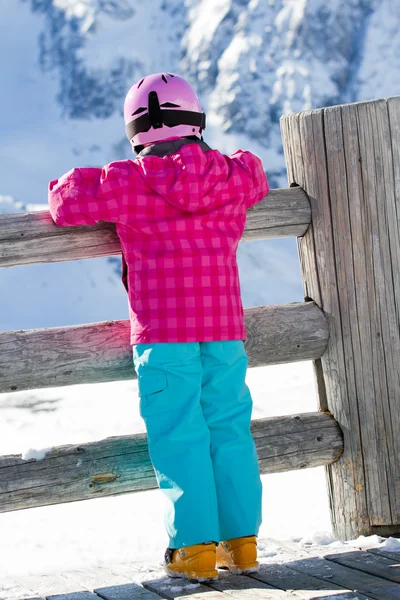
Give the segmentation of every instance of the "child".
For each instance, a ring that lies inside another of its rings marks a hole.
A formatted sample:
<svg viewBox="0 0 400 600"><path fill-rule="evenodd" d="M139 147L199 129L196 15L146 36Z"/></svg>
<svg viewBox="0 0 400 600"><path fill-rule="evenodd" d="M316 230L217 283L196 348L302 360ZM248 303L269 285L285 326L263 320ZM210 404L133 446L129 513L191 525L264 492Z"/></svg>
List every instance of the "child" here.
<svg viewBox="0 0 400 600"><path fill-rule="evenodd" d="M236 251L245 226L246 210L264 198L268 192L268 183L260 160L249 152L239 151L229 157L209 148L202 137L206 119L196 94L188 82L176 75L165 73L147 76L132 86L127 95L124 110L127 136L138 158L111 163L102 169L86 168L74 169L49 185L50 212L57 225L92 225L101 220L114 222L121 242L124 284L128 292L134 365L137 372L141 414L146 424L149 451L159 485L167 500L165 521L170 543L165 554L164 567L169 576L202 580L217 577L217 567L226 567L236 572L246 572L258 569L256 539L261 521L261 484L256 450L250 431L252 400L245 382L247 359L243 343L245 332L236 259Z"/></svg>

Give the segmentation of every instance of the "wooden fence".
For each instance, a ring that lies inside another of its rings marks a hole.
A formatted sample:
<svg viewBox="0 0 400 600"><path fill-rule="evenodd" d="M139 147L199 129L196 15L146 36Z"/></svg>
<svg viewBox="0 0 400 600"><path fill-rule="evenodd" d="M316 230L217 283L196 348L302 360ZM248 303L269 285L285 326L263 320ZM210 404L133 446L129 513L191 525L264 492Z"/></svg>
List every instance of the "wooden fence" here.
<svg viewBox="0 0 400 600"><path fill-rule="evenodd" d="M400 531L399 423L400 403L399 368L400 247L399 242L400 206L400 98L288 115L281 120L290 189L272 190L265 200L249 211L243 240L298 236L306 302L246 309L245 316L248 339L246 343L250 367L302 360L314 360L320 403L319 412L252 421L252 428L262 473L326 465L335 534L344 539L376 531L385 534ZM147 450L145 434L105 439L95 443L53 448L42 461L24 460L19 456L0 456L0 512L144 490L157 487ZM127 320L70 327L0 333L0 392L55 386L134 378ZM56 228L48 213L0 215L0 266L9 267L26 264L108 256L120 253L120 245L113 225L103 223L92 227Z"/></svg>

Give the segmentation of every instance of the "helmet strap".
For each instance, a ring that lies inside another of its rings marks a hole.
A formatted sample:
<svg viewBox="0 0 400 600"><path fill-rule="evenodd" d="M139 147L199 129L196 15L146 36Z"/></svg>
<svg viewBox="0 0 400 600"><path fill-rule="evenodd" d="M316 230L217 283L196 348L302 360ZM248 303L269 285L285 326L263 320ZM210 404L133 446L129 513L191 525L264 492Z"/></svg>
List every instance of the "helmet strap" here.
<svg viewBox="0 0 400 600"><path fill-rule="evenodd" d="M128 139L131 140L139 133L148 131L152 128L156 129L160 128L164 125L172 128L178 125L185 125L198 126L200 135L206 127L206 114L197 112L173 109L165 109L161 110L157 93L155 91L151 91L148 96L148 113L147 113L128 123L125 128Z"/></svg>
<svg viewBox="0 0 400 600"><path fill-rule="evenodd" d="M148 114L151 126L155 129L162 128L163 124L163 118L162 113L159 102L157 92L151 91L148 96Z"/></svg>

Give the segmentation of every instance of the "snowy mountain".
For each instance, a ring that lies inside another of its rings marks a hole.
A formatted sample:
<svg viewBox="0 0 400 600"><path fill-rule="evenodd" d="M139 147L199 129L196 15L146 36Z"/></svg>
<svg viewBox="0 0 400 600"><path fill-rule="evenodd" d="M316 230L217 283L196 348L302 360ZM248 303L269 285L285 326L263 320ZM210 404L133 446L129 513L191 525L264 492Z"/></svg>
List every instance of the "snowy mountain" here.
<svg viewBox="0 0 400 600"><path fill-rule="evenodd" d="M321 106L400 94L400 77L396 62L400 49L400 6L393 0L333 0L329 4L321 0L153 0L141 3L131 0L0 0L0 53L5 58L0 64L0 195L0 211L22 210L22 205L45 205L47 182L74 166L89 165L97 166L132 155L124 133L122 110L124 95L132 83L146 73L168 70L183 74L197 87L208 118L206 142L228 153L240 147L252 150L262 158L272 187L287 186L279 127L280 114ZM38 327L126 317L126 295L118 280L118 264L113 258L89 261L0 270L0 289L8 291L0 296L0 329ZM241 244L239 254L244 305L294 301L302 298L295 240L275 240ZM28 311L24 299L29 293L32 312Z"/></svg>

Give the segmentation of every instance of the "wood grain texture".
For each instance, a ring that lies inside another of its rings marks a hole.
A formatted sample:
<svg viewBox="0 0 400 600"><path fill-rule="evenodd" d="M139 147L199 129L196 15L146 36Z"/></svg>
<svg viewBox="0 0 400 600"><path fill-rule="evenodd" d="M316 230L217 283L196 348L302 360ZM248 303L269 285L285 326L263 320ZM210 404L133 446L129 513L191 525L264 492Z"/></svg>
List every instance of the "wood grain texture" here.
<svg viewBox="0 0 400 600"><path fill-rule="evenodd" d="M226 594L226 598L235 598L239 600L293 600L293 595L289 592L275 588L267 584L260 580L249 577L245 575L237 575L228 573L225 571L219 571L218 581L211 581L206 584L212 588Z"/></svg>
<svg viewBox="0 0 400 600"><path fill-rule="evenodd" d="M55 598L58 600L68 598L68 600L99 600L96 595L78 585L70 575L63 572L45 572L40 574L20 575L16 576L18 584L24 591L23 599L31 597L32 598L38 596L44 599ZM17 599L21 600L21 596Z"/></svg>
<svg viewBox="0 0 400 600"><path fill-rule="evenodd" d="M400 268L399 200L400 153L400 98L347 105L307 112L281 118L289 180L303 186L309 196L312 210L312 224L304 237L299 240L299 250L306 296L317 302L327 317L330 333L327 350L318 363L322 407L331 411L344 433L344 454L336 464L328 467L333 522L338 537L347 539L370 533L374 526L400 525L400 443L398 433L400 429L400 344L399 328Z"/></svg>
<svg viewBox="0 0 400 600"><path fill-rule="evenodd" d="M0 512L126 493L156 488L157 484L147 448L147 439L145 433L130 436L116 437L93 443L57 447L48 452L43 460L24 460L18 455L0 457ZM269 418L252 421L251 428L258 454L261 473L280 472L295 469L325 465L339 458L343 448L342 433L333 418L323 413L305 413L299 415Z"/></svg>
<svg viewBox="0 0 400 600"><path fill-rule="evenodd" d="M325 555L325 560L330 560L339 564L367 573L400 584L400 566L398 560L392 560L386 557L374 555L370 553L359 551L354 552L336 553L332 555Z"/></svg>
<svg viewBox="0 0 400 600"><path fill-rule="evenodd" d="M159 600L160 596L157 595L136 584L132 583L128 584L99 588L95 590L99 597L105 600Z"/></svg>
<svg viewBox="0 0 400 600"><path fill-rule="evenodd" d="M25 585L23 585L19 582L7 577L2 576L0 582L0 600L44 600L43 595L40 599L34 592Z"/></svg>
<svg viewBox="0 0 400 600"><path fill-rule="evenodd" d="M379 548L370 548L366 550L369 554L370 553L374 554L380 557L384 557L392 560L398 563L399 563L400 559L400 557L399 552L393 551L389 551L384 548L382 548L382 549L378 547Z"/></svg>
<svg viewBox="0 0 400 600"><path fill-rule="evenodd" d="M286 565L302 574L318 579L325 583L334 584L343 588L355 591L355 598L362 600L393 600L400 597L400 585L395 582L386 580L386 575L390 577L390 560L386 565L386 569L381 572L385 577L379 577L371 575L368 570L360 569L355 565L368 562L368 554L361 550L355 551L353 547L337 548L329 551L329 546L324 546L299 547L297 543L286 541L279 541L269 538L265 542L268 547L275 548L278 553L280 562L285 561ZM349 560L353 564L349 567L335 563L336 557L340 557L344 560L347 555L355 556L356 554L360 556L361 561ZM310 596L318 600L320 596ZM348 598L345 591L343 599ZM342 599L342 593L337 597ZM296 595L299 590L295 589Z"/></svg>
<svg viewBox="0 0 400 600"><path fill-rule="evenodd" d="M201 583L197 584L189 581L171 579L165 576L160 577L142 581L142 584L145 588L158 594L159 597L169 600L183 600L187 598L191 600L228 600L228 597L221 593L212 589L205 583ZM192 587L186 587L192 585Z"/></svg>
<svg viewBox="0 0 400 600"><path fill-rule="evenodd" d="M81 592L73 592L64 594L46 595L46 600L99 600L99 597L97 595L87 591L83 591Z"/></svg>
<svg viewBox="0 0 400 600"><path fill-rule="evenodd" d="M54 224L48 210L32 213L19 213L0 215L0 267L9 267L19 265L48 262L68 261L121 254L120 243L113 224L103 222L89 227L58 227ZM242 241L270 238L297 236L304 234L310 222L311 214L308 198L301 188L271 190L263 201L248 211L246 227Z"/></svg>
<svg viewBox="0 0 400 600"><path fill-rule="evenodd" d="M341 597L347 600L360 600L360 596L348 589L330 582L321 580L294 570L290 568L290 564L264 564L262 563L258 572L249 576L275 587L289 591L292 591L294 598L300 598L303 600L317 600L323 598L331 598L335 600Z"/></svg>
<svg viewBox="0 0 400 600"><path fill-rule="evenodd" d="M6 392L48 387L129 379L135 378L130 341L130 326L128 321L114 321L78 326L0 333L0 392ZM328 340L328 329L324 313L313 303L291 303L293 304L250 308L245 310L245 322L248 336L246 347L251 367L318 358L324 353Z"/></svg>
<svg viewBox="0 0 400 600"><path fill-rule="evenodd" d="M328 560L319 558L308 558L310 559L295 560L290 562L290 567L304 574L307 574L319 579L326 580L340 586L351 589L356 592L364 595L368 598L372 598L376 600L398 600L399 596L399 585L381 578L356 570L340 565Z"/></svg>
<svg viewBox="0 0 400 600"><path fill-rule="evenodd" d="M352 427L350 404L345 378L345 362L342 346L341 319L335 269L330 206L323 122L323 111L311 111L282 118L282 132L285 151L291 155L288 171L289 180L300 184L308 191L312 212L312 225L305 236L299 240L299 253L305 294L316 301L326 314L330 330L330 340L321 364L326 390L327 406L344 429L344 436L346 457L341 458L341 468L328 469L327 477L331 500L331 516L336 534L343 538L354 538L359 530L368 531L369 523L367 516L365 492L355 492L355 485L360 484L358 489L365 490L364 476L361 460L361 449L359 437L355 434L359 429L357 422L353 423L356 431ZM290 129L286 124L286 118L290 123Z"/></svg>
<svg viewBox="0 0 400 600"><path fill-rule="evenodd" d="M96 594L95 588L116 586L123 587L123 585L132 583L135 572L139 567L135 565L131 565L130 573L131 577L124 576L124 574L114 571L111 564L107 563L107 565L86 565L80 568L75 568L68 572L68 579L75 581L75 590L83 590L92 591Z"/></svg>

